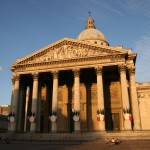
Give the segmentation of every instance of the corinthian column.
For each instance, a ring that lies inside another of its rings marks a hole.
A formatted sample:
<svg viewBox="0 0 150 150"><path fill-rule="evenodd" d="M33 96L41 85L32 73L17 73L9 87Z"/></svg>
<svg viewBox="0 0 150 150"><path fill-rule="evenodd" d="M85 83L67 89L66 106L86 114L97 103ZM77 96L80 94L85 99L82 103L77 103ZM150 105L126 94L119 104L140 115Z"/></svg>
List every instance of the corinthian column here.
<svg viewBox="0 0 150 150"><path fill-rule="evenodd" d="M32 74L33 78L33 85L32 100L32 116L33 116L35 120L32 122L31 121L30 131L32 132L36 132L36 127L37 125L36 118L38 118L37 113L37 108L38 94L38 78L39 74L36 72Z"/></svg>
<svg viewBox="0 0 150 150"><path fill-rule="evenodd" d="M15 76L12 76L12 80L11 78L12 82L12 89L11 102L10 112L12 112L13 108L13 101L15 88Z"/></svg>
<svg viewBox="0 0 150 150"><path fill-rule="evenodd" d="M26 132L27 122L27 116L28 118L27 113L28 109L29 97L29 88L27 88L26 91L26 98L25 102L26 100L25 105L25 112L24 125L24 132Z"/></svg>
<svg viewBox="0 0 150 150"><path fill-rule="evenodd" d="M121 90L122 95L123 111L124 115L123 113L124 117L124 130L131 130L131 122L129 118L130 113L129 98L128 90L127 85L126 70L126 66L122 64L118 66L120 73Z"/></svg>
<svg viewBox="0 0 150 150"><path fill-rule="evenodd" d="M17 119L18 115L17 117L18 107L19 92L20 79L20 75L19 74L15 74L12 78L13 85L12 86L12 93L11 108L11 114L10 118L14 118L15 119L11 119L10 122L10 131L14 131L12 132L16 131L17 122L18 118Z"/></svg>
<svg viewBox="0 0 150 150"><path fill-rule="evenodd" d="M100 131L105 131L105 127L104 112L104 101L103 86L102 71L103 67L101 66L99 66L94 69L96 69L97 79L97 98L98 104L97 117L99 117L98 124L99 122L99 127Z"/></svg>
<svg viewBox="0 0 150 150"><path fill-rule="evenodd" d="M55 118L53 117L57 118L57 114L58 104L58 71L54 71L52 72L53 76L53 88L52 103L52 117ZM51 131L53 132L57 132L57 124L56 119L53 120L52 118L52 122Z"/></svg>
<svg viewBox="0 0 150 150"><path fill-rule="evenodd" d="M135 67L133 66L129 67L128 66L130 81L130 87L131 101L133 116L134 126L134 130L141 130L141 125L140 116L139 107L137 95L135 80Z"/></svg>
<svg viewBox="0 0 150 150"><path fill-rule="evenodd" d="M74 68L76 69L73 69L74 75L74 131L76 132L80 131L80 122L79 118L80 114L80 77L79 79L80 74L80 70L78 68Z"/></svg>

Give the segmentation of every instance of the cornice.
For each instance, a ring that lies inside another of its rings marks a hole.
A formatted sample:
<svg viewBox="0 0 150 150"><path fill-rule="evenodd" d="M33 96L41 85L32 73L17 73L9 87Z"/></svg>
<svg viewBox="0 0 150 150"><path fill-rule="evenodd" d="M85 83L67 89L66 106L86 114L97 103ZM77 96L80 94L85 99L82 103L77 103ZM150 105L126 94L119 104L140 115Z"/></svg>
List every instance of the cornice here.
<svg viewBox="0 0 150 150"><path fill-rule="evenodd" d="M52 61L38 62L34 63L22 64L16 64L16 65L11 67L12 72L13 71L17 69L30 67L43 66L51 65L62 64L77 62L91 61L96 60L94 61L99 60L112 59L110 60L114 61L121 58L125 58L126 54L116 54L114 55L109 55L99 56L95 56L80 58L69 59L57 60Z"/></svg>
<svg viewBox="0 0 150 150"><path fill-rule="evenodd" d="M131 53L133 54L128 54L127 56L127 60L133 60L133 61L135 65L137 54L135 53Z"/></svg>
<svg viewBox="0 0 150 150"><path fill-rule="evenodd" d="M137 90L142 90L140 91L145 90L150 90L150 82L146 82L144 83L136 83L136 86Z"/></svg>

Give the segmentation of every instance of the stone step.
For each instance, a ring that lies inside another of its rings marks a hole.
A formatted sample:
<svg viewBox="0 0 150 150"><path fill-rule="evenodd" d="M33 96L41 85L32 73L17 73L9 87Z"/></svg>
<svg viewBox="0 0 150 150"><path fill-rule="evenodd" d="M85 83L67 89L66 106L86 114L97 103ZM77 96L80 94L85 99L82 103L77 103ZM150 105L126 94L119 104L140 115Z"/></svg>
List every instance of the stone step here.
<svg viewBox="0 0 150 150"><path fill-rule="evenodd" d="M7 138L8 138L14 141L48 141L55 142L53 141L62 142L60 141L67 142L74 141L79 142L83 142L95 140L103 140L107 138L118 138L122 140L137 140L135 139L142 140L150 140L150 131L142 132L144 131L138 132L133 132L129 131L131 132L107 132L99 133L101 132L91 133L48 133L50 134L44 133L46 134L42 133L43 134L39 133L7 133L4 135L6 139Z"/></svg>

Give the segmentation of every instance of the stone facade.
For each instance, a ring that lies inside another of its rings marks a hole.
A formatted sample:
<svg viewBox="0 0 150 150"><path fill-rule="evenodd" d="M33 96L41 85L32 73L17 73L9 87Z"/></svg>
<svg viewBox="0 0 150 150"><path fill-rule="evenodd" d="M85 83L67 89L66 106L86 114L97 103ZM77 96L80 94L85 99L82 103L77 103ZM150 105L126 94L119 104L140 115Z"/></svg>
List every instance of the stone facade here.
<svg viewBox="0 0 150 150"><path fill-rule="evenodd" d="M57 132L86 132L103 131L101 132L110 131L121 131L142 130L149 129L149 121L145 122L141 117L146 117L148 109L144 109L144 105L138 101L137 90L140 94L140 89L136 88L135 77L135 66L136 54L131 51L131 49L126 49L121 46L109 46L104 35L95 28L93 19L89 17L87 20L87 25L85 31L80 33L77 39L64 38L49 45L25 57L18 59L12 64L11 69L13 73L12 78L12 94L10 124L9 130L15 132L42 132L46 133ZM145 100L148 104L149 99L144 99L143 103ZM141 109L145 110L141 113Z"/></svg>
<svg viewBox="0 0 150 150"><path fill-rule="evenodd" d="M137 83L136 85L137 89L139 104L140 112L141 120L141 124L142 130L150 130L150 118L149 120L150 116L149 118L150 110L150 83Z"/></svg>
<svg viewBox="0 0 150 150"><path fill-rule="evenodd" d="M2 115L6 115L7 116L9 114L10 110L10 105L0 105L0 114Z"/></svg>

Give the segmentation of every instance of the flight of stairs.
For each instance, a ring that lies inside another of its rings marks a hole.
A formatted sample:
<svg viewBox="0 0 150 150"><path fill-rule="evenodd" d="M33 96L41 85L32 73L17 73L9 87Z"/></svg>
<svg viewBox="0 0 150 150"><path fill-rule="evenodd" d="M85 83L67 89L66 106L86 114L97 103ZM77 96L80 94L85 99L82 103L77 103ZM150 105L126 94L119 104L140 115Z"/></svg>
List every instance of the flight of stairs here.
<svg viewBox="0 0 150 150"><path fill-rule="evenodd" d="M9 138L12 141L18 141L39 142L67 142L65 143L74 142L86 142L99 140L103 140L107 138L113 138L117 139L117 138L121 140L150 140L150 131L140 131L132 132L134 131L130 131L128 132L101 132L77 133L10 133L8 132L4 134L5 138Z"/></svg>

